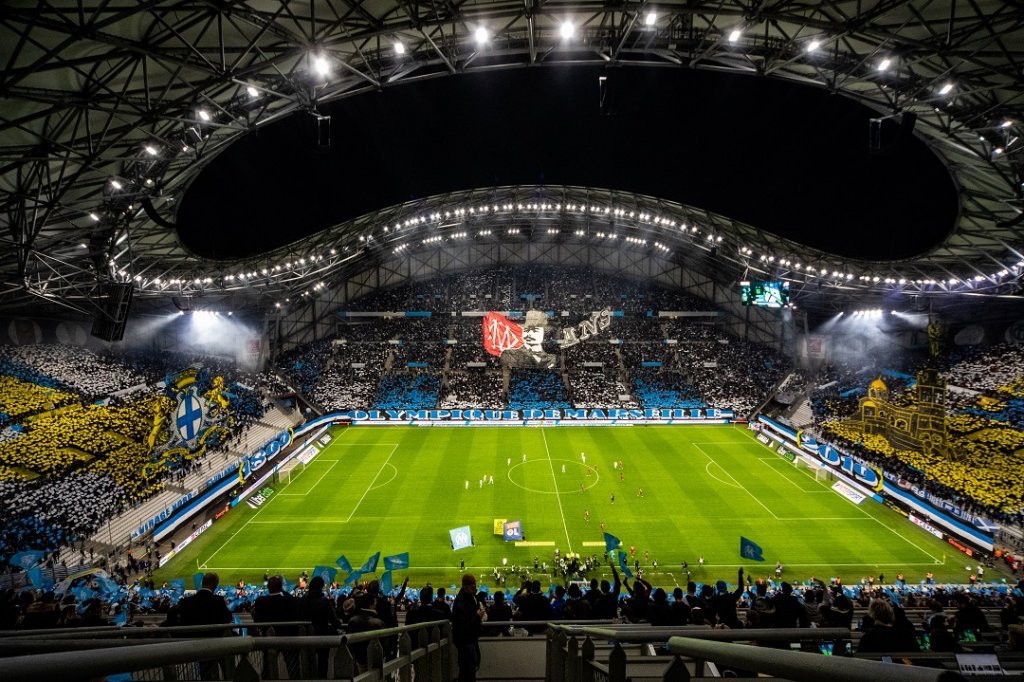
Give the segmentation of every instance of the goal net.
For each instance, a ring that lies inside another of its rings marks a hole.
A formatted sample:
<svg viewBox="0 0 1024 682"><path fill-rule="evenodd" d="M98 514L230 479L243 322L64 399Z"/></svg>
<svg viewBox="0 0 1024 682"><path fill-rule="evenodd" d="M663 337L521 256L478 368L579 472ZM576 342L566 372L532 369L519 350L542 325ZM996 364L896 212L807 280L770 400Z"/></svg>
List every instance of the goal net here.
<svg viewBox="0 0 1024 682"><path fill-rule="evenodd" d="M294 458L282 466L277 472L277 479L279 483L290 484L293 473L297 476L306 466L298 458Z"/></svg>
<svg viewBox="0 0 1024 682"><path fill-rule="evenodd" d="M802 457L797 457L794 463L797 468L801 470L805 470L809 475L813 475L816 481L820 481L825 482L833 480L831 469L827 466L818 464L807 460Z"/></svg>

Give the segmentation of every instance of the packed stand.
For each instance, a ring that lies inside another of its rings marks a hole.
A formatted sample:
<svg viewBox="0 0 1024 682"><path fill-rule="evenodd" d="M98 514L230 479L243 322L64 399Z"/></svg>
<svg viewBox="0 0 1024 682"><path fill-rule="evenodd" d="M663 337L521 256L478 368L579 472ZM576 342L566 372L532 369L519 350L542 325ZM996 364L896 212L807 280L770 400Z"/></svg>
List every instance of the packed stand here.
<svg viewBox="0 0 1024 682"><path fill-rule="evenodd" d="M567 408L571 407L566 394L566 388L560 374L555 371L533 370L512 370L510 375L508 397L508 407L513 410L536 409L548 409Z"/></svg>
<svg viewBox="0 0 1024 682"><path fill-rule="evenodd" d="M383 410L410 410L433 409L437 407L440 384L440 377L434 374L424 373L411 374L401 373L384 376L381 380L377 395L374 400L373 408Z"/></svg>
<svg viewBox="0 0 1024 682"><path fill-rule="evenodd" d="M583 368L569 374L569 379L573 406L577 408L618 408L633 409L641 407L640 403L630 397L630 392L626 385L615 378L618 374L617 370L603 370L599 368Z"/></svg>
<svg viewBox="0 0 1024 682"><path fill-rule="evenodd" d="M503 396L503 379L501 373L481 368L474 368L457 372L449 371L446 376L446 382L441 391L440 408L445 409L502 409L506 406Z"/></svg>

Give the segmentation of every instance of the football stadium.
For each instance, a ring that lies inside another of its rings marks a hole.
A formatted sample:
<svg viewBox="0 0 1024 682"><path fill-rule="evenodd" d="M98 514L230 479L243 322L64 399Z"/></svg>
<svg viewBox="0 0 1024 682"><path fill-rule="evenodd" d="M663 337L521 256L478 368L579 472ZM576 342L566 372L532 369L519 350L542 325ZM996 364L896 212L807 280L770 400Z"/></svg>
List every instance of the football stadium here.
<svg viewBox="0 0 1024 682"><path fill-rule="evenodd" d="M945 680L1024 673L1024 24L1016 3L909 0L888 2L434 3L263 0L129 3L13 1L0 9L0 224L0 648L0 680L571 680Z"/></svg>

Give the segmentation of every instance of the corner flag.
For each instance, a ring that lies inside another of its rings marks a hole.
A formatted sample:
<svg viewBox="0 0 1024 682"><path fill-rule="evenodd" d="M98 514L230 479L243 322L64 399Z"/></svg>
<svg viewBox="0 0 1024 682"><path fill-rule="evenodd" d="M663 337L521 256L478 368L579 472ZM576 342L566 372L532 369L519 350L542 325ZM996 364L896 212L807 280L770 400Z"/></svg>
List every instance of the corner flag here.
<svg viewBox="0 0 1024 682"><path fill-rule="evenodd" d="M762 548L752 541L742 536L740 537L740 556L746 559L756 561L765 561Z"/></svg>

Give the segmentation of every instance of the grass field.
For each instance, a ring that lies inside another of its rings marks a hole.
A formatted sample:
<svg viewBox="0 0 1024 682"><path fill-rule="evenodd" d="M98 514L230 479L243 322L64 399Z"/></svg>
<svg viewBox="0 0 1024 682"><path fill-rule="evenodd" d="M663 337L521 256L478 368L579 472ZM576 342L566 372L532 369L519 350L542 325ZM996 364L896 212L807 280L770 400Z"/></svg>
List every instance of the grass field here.
<svg viewBox="0 0 1024 682"><path fill-rule="evenodd" d="M757 442L745 428L736 426L651 426L647 427L478 428L358 427L336 430L330 444L311 463L273 486L276 493L257 511L241 503L156 574L159 580L206 570L219 572L223 583L261 579L265 569L291 578L317 564L331 565L343 553L356 568L379 549L385 555L409 551L411 582L455 582L460 560L491 585L490 571L503 562L532 565L534 555L550 562L554 550L603 555L601 524L641 556L647 550L660 567L644 573L655 585L670 586L684 581L679 565L686 559L696 580L733 578L740 563L756 577L772 574L776 560L784 562L786 579L841 576L846 584L883 571L892 580L901 569L914 583L932 569L938 579L965 582L965 557L872 500L857 506ZM494 518L522 519L527 547L505 542L492 532ZM452 552L447 530L470 524L476 547ZM739 535L755 540L764 549L765 563L740 561ZM705 556L705 571L696 568L698 555ZM612 466L616 460L624 463L622 475ZM480 487L482 475L495 480Z"/></svg>

